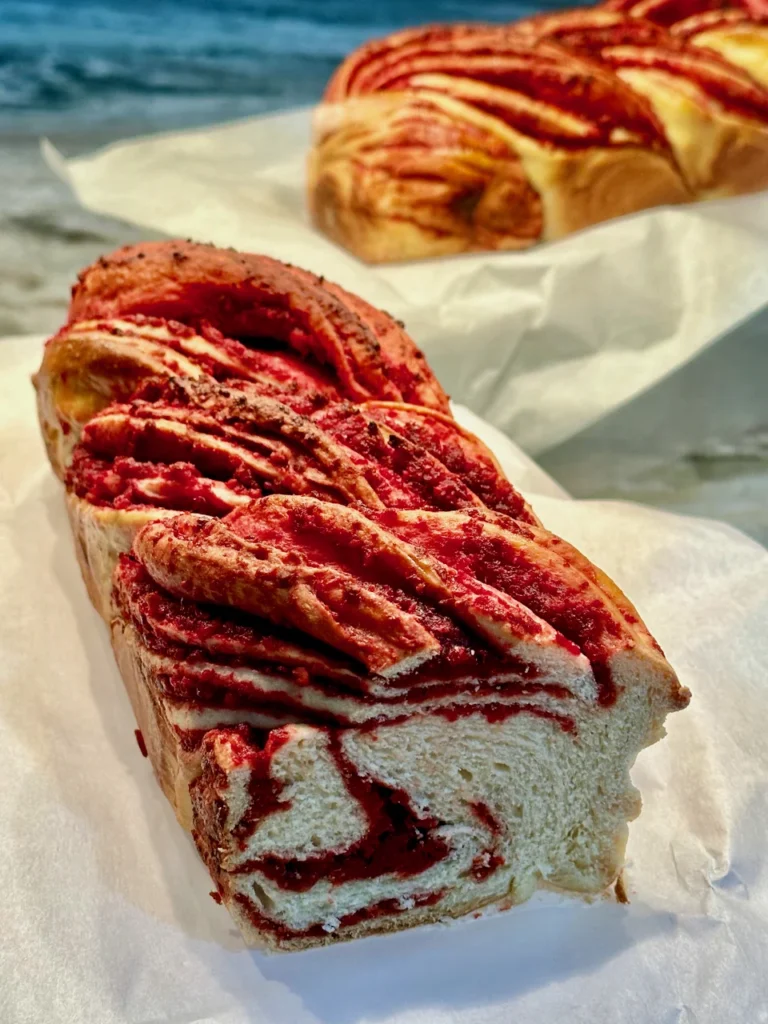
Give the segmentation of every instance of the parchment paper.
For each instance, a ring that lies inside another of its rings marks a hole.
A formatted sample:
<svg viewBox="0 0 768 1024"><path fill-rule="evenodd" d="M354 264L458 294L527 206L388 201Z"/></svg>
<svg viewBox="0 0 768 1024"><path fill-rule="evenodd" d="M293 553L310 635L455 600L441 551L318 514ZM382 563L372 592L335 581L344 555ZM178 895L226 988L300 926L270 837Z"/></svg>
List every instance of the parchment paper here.
<svg viewBox="0 0 768 1024"><path fill-rule="evenodd" d="M310 112L295 111L198 131L162 135L116 144L93 155L66 162L48 145L47 159L70 184L86 207L171 234L264 252L325 274L404 320L449 393L507 433L532 455L563 443L690 362L712 344L739 337L744 322L764 312L763 332L768 328L768 194L645 212L525 252L482 254L389 266L367 267L315 231L306 220L304 170L310 138ZM760 422L765 407L749 390L740 398L741 418L749 427ZM686 443L684 414L667 429L671 443ZM728 405L718 403L716 391L709 418L727 417Z"/></svg>
<svg viewBox="0 0 768 1024"><path fill-rule="evenodd" d="M632 905L540 899L504 914L316 951L271 958L245 950L225 911L207 896L212 885L188 838L179 828L134 740L132 714L109 650L105 629L89 605L76 567L60 490L44 460L27 376L39 362L39 338L0 342L0 752L0 890L4 901L0 948L0 1021L7 1024L547 1024L759 1024L768 1020L768 882L765 851L768 839L768 552L729 528L626 505L570 501L510 443L458 410L495 447L515 481L529 493L545 523L582 548L627 589L695 697L689 710L670 718L668 739L642 754L632 775L644 795L644 812L631 829L627 880Z"/></svg>

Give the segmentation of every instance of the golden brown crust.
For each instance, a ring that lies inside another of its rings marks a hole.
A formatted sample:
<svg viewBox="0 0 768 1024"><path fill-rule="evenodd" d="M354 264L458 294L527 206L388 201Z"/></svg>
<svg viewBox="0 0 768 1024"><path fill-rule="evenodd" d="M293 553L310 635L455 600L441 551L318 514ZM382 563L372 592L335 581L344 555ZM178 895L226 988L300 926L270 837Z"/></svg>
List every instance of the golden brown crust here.
<svg viewBox="0 0 768 1024"><path fill-rule="evenodd" d="M204 378L208 375L194 359L170 346L177 340L172 326L115 319L111 321L81 321L65 326L46 343L40 368L33 378L37 399L39 418L50 462L58 476L63 477L82 428L95 414L112 402L126 400L149 378L180 374L192 378ZM189 332L193 340L205 343Z"/></svg>
<svg viewBox="0 0 768 1024"><path fill-rule="evenodd" d="M130 550L136 533L148 522L174 514L166 509L116 509L95 506L71 493L66 493L66 503L69 521L73 536L78 563L91 602L104 620L109 623L114 615L111 602L112 576L115 565L120 555Z"/></svg>
<svg viewBox="0 0 768 1024"><path fill-rule="evenodd" d="M517 250L542 240L553 240L607 219L629 214L653 205L684 202L692 198L667 155L635 147L552 148L472 109L471 105L440 96L430 97L434 108L450 114L455 126L476 126L493 138L496 155L487 147L456 151L454 159L432 153L418 164L419 174L401 174L375 140L391 125L394 133L398 120L407 118L413 103L423 106L423 98L407 94L389 94L361 101L353 99L333 110L321 109L316 116L317 134L309 165L309 205L314 222L325 233L368 263L387 262L492 249ZM322 126L330 121L335 125L332 132Z"/></svg>
<svg viewBox="0 0 768 1024"><path fill-rule="evenodd" d="M114 655L131 703L143 743L158 783L169 801L181 826L188 832L192 830L192 812L188 787L199 773L200 762L199 753L184 751L182 744L164 715L155 689L140 656L140 650L131 631L126 630L120 618L114 617L111 623L111 638Z"/></svg>
<svg viewBox="0 0 768 1024"><path fill-rule="evenodd" d="M404 930L423 925L446 924L474 912L476 917L493 910L506 911L526 900L530 894L526 894L521 898L516 898L512 895L505 896L502 900L488 899L482 900L470 899L447 910L430 907L414 907L407 914L368 919L346 927L339 933L331 933L324 937L294 938L276 938L268 932L255 928L248 916L236 902L228 902L228 910L238 925L248 946L270 953L293 952L351 941L373 935L390 935ZM610 887L612 880L605 888Z"/></svg>
<svg viewBox="0 0 768 1024"><path fill-rule="evenodd" d="M764 86L768 87L768 21L760 22L750 19L744 11L733 9L721 11L712 11L686 19L671 26L670 31L674 37L713 51L733 65L741 68Z"/></svg>
<svg viewBox="0 0 768 1024"><path fill-rule="evenodd" d="M33 381L37 394L38 412L49 458L57 475L63 477L83 425L110 402L127 400L148 378L172 376L253 384L261 393L282 397L295 406L301 396L308 411L330 399L381 400L410 403L448 413L448 400L421 353L399 322L323 278L264 257L238 254L188 242L169 242L125 247L83 271L73 293L69 323L46 343L42 364ZM283 340L288 348L274 350L274 339ZM226 335L242 335L246 346Z"/></svg>
<svg viewBox="0 0 768 1024"><path fill-rule="evenodd" d="M312 219L323 232L367 262L383 262L480 250L517 249L563 236L596 223L653 206L752 191L768 186L768 92L725 57L742 47L746 67L762 66L765 27L756 23L719 26L694 43L631 14L598 7L543 15L508 26L456 25L410 30L367 44L348 57L331 80L315 121L315 140L309 163L308 194Z"/></svg>
<svg viewBox="0 0 768 1024"><path fill-rule="evenodd" d="M649 103L664 130L684 178L695 198L707 198L747 193L768 186L768 92L736 63L730 63L711 49L702 48L684 31L666 30L675 5L663 0L643 0L624 14L600 8L580 9L535 17L520 24L534 42L550 41L605 65ZM644 20L654 14L656 22Z"/></svg>
<svg viewBox="0 0 768 1024"><path fill-rule="evenodd" d="M608 15L616 11L629 16L650 30L659 27L668 30L672 38L681 43L714 51L732 65L745 71L764 86L768 86L768 10L759 1L724 3L720 0L645 0L608 0L598 8Z"/></svg>
<svg viewBox="0 0 768 1024"><path fill-rule="evenodd" d="M370 324L381 326L383 316L358 298L350 305L348 294L334 285L326 289L324 280L266 257L179 240L126 246L82 272L72 294L70 321L141 314L173 320L199 327L209 322L227 337L242 339L275 338L298 352L332 368L343 395L354 400L377 398L410 401L446 410L448 401L412 340L395 322L388 319L386 333L380 338Z"/></svg>

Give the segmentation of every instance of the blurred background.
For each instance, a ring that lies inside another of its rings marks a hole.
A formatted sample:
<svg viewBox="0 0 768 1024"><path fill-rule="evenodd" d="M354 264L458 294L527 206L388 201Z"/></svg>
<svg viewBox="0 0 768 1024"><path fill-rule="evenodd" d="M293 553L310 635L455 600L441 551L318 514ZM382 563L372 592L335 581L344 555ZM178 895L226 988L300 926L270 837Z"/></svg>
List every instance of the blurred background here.
<svg viewBox="0 0 768 1024"><path fill-rule="evenodd" d="M40 158L40 137L48 137L66 157L88 152L117 138L186 128L314 103L334 68L348 52L369 38L404 26L442 20L509 21L543 7L561 7L557 0L229 0L0 0L0 335L53 332L64 318L69 288L78 270L103 252L152 233L82 209ZM539 457L540 462L577 497L632 498L667 509L722 518L768 543L768 401L760 402L768 363L765 321L747 326L726 352L721 345L610 419Z"/></svg>
<svg viewBox="0 0 768 1024"><path fill-rule="evenodd" d="M348 52L372 36L403 26L441 20L512 20L540 6L503 0L203 0L0 0L0 335L54 330L61 319L73 275L99 252L148 234L80 210L63 184L55 180L39 155L39 137L48 136L67 157L88 151L114 139L148 132L181 129L315 102L334 68Z"/></svg>

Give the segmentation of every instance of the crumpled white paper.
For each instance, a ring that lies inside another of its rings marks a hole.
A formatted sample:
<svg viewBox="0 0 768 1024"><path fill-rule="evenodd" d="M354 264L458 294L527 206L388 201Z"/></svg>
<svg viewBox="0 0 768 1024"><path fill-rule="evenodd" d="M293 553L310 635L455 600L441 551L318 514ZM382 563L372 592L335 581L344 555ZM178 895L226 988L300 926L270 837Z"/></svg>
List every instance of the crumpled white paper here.
<svg viewBox="0 0 768 1024"><path fill-rule="evenodd" d="M644 812L631 827L627 881L632 905L539 899L504 914L271 959L244 949L227 913L207 896L211 882L156 784L134 740L132 714L110 652L106 631L88 602L76 565L59 485L45 462L27 376L39 363L40 338L0 342L0 748L3 764L0 791L0 891L4 897L0 952L0 1020L5 1024L558 1024L755 1024L768 1021L768 628L768 552L729 528L627 505L568 501L509 441L459 410L460 417L495 447L515 482L533 497L544 523L583 549L626 588L694 696L690 709L669 718L669 738L642 754L632 775L644 795Z"/></svg>
<svg viewBox="0 0 768 1024"><path fill-rule="evenodd" d="M745 321L763 312L768 326L768 194L647 212L601 225L560 241L523 252L481 254L388 266L368 267L321 235L308 223L305 201L305 164L310 141L310 112L301 110L201 130L162 135L118 143L92 155L65 162L49 144L44 147L49 160L87 207L160 231L266 253L322 273L404 320L447 390L534 455L561 444L687 364L714 343L738 335ZM741 401L748 427L761 419L758 398ZM683 418L671 426L673 439L685 434ZM716 394L711 413L718 415Z"/></svg>

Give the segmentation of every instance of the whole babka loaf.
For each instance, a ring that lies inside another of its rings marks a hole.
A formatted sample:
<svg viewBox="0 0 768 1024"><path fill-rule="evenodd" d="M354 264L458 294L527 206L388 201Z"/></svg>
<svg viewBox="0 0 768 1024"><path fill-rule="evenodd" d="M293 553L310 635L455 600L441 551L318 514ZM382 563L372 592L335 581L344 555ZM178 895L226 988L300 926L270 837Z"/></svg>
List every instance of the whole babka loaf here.
<svg viewBox="0 0 768 1024"><path fill-rule="evenodd" d="M558 238L594 223L656 205L740 194L768 187L768 8L726 7L718 0L611 0L605 5L530 18L510 25L457 24L402 31L365 45L349 56L332 77L315 121L315 141L309 163L309 204L315 224L333 239L370 263L489 249L515 249Z"/></svg>
<svg viewBox="0 0 768 1024"><path fill-rule="evenodd" d="M273 949L294 949L518 903L542 886L589 895L611 887L621 872L628 823L641 807L628 773L640 749L662 737L664 717L690 699L631 604L611 581L573 547L545 530L483 443L454 421L445 395L402 325L323 279L261 257L177 241L120 250L82 273L73 293L70 322L48 342L36 381L41 424L52 465L64 482L79 562L92 600L109 625L115 653L155 775L210 870L217 891L250 943Z"/></svg>

